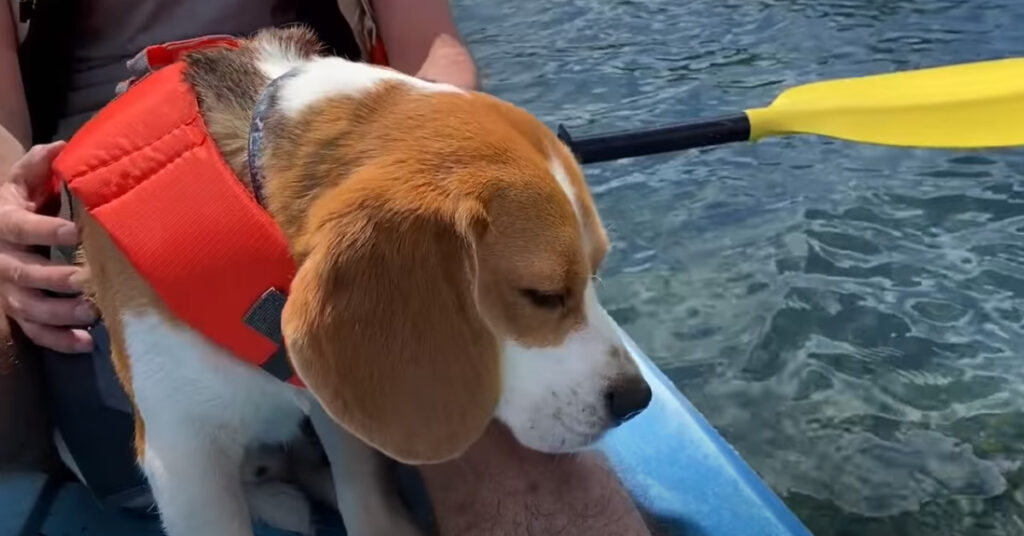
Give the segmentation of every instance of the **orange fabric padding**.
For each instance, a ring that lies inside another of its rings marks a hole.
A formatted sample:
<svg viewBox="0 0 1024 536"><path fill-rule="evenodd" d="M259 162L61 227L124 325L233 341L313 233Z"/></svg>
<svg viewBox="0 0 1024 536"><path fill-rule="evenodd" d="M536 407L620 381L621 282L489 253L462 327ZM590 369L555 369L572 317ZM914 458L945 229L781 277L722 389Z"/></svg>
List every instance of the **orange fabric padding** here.
<svg viewBox="0 0 1024 536"><path fill-rule="evenodd" d="M217 344L254 365L261 365L271 357L278 345L244 324L243 318L256 301L271 287L286 294L296 269L281 229L235 176L210 137L198 107L195 92L183 78L184 63L174 63L147 76L97 114L72 138L53 165L57 180L67 181L72 192L110 236L132 265L179 318Z"/></svg>

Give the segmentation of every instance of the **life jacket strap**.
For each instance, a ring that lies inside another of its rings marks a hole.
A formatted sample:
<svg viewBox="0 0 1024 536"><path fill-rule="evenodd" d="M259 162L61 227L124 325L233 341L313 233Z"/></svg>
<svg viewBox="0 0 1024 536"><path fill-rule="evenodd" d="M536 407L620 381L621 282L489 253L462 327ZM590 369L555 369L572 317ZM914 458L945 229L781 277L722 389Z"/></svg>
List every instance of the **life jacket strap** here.
<svg viewBox="0 0 1024 536"><path fill-rule="evenodd" d="M280 380L296 384L295 374L288 360L281 327L282 314L287 296L276 289L272 288L265 292L245 315L243 322L251 328L278 345L278 349L267 361L260 365L262 369Z"/></svg>
<svg viewBox="0 0 1024 536"><path fill-rule="evenodd" d="M224 34L216 34L157 44L146 47L127 62L127 68L132 76L128 79L121 82L116 86L116 94L120 95L140 80L152 72L181 60L185 54L208 48L221 47L236 49L240 47L240 43L238 39L230 35Z"/></svg>

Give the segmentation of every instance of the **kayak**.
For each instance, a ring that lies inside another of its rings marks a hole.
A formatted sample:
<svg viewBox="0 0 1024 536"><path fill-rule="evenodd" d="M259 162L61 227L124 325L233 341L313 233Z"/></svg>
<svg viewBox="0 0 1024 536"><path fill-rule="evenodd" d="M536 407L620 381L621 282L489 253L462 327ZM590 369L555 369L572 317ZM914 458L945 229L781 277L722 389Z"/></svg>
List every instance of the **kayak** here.
<svg viewBox="0 0 1024 536"><path fill-rule="evenodd" d="M714 536L754 535L763 536L810 536L810 532L638 347L628 335L622 332L625 342L652 388L652 401L644 412L608 434L597 444L637 503L660 526L658 534ZM76 482L58 482L36 473L10 473L0 475L0 535L60 536L65 534L116 536L161 536L162 532L155 514L102 507L88 489ZM317 536L341 536L345 534L340 521L329 517L317 524ZM258 525L257 536L289 536L293 534Z"/></svg>
<svg viewBox="0 0 1024 536"><path fill-rule="evenodd" d="M652 399L647 409L631 420L606 435L598 444L621 480L640 507L665 525L665 533L674 536L690 535L709 536L755 535L762 536L811 536L810 532L727 442L643 352L627 334L620 329L622 337L652 389Z"/></svg>

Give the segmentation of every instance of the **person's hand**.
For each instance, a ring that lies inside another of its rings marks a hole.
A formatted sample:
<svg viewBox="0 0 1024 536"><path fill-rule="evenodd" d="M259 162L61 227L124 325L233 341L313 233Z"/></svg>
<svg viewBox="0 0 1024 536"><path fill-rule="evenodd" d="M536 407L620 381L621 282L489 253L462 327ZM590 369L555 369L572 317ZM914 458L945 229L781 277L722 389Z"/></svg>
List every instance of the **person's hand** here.
<svg viewBox="0 0 1024 536"><path fill-rule="evenodd" d="M474 90L478 88L477 74L474 62L465 47L455 38L446 34L440 34L434 41L423 64L419 69L415 76L428 81L451 84L464 89Z"/></svg>
<svg viewBox="0 0 1024 536"><path fill-rule="evenodd" d="M20 325L26 336L39 345L66 353L89 352L93 344L91 337L85 330L76 328L90 324L97 318L93 307L83 298L58 298L45 296L43 290L65 293L81 293L85 274L81 267L56 264L45 258L28 251L30 246L75 246L78 242L78 234L74 224L63 219L41 215L35 212L47 185L51 172L51 164L63 147L63 141L34 147L6 171L0 171L0 308Z"/></svg>

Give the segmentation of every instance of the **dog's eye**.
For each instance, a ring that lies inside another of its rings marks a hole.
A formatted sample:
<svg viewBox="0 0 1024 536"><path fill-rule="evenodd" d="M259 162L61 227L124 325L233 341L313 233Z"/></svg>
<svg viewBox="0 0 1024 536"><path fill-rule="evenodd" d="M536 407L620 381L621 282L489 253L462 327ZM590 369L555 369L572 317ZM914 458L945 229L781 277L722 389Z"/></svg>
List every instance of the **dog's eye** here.
<svg viewBox="0 0 1024 536"><path fill-rule="evenodd" d="M533 289L524 289L520 292L534 305L543 309L558 309L565 306L566 298L566 293L550 292L546 292Z"/></svg>

